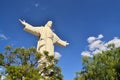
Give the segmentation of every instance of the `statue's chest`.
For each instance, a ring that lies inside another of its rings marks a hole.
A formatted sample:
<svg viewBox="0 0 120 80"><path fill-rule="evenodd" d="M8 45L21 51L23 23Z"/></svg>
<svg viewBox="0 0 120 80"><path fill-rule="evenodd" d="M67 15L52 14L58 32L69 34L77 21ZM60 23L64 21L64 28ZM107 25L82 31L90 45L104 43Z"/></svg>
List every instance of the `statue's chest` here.
<svg viewBox="0 0 120 80"><path fill-rule="evenodd" d="M51 29L46 27L42 28L40 32L41 36L43 36L46 37L44 36L48 37L52 37L53 33Z"/></svg>

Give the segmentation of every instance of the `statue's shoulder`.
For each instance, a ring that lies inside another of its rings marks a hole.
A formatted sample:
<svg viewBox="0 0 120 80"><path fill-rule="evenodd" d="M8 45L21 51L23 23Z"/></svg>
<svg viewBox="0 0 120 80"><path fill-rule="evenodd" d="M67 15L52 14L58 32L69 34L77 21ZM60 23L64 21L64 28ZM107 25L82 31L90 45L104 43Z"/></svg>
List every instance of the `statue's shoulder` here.
<svg viewBox="0 0 120 80"><path fill-rule="evenodd" d="M36 26L35 28L41 29L45 27L43 26Z"/></svg>
<svg viewBox="0 0 120 80"><path fill-rule="evenodd" d="M44 26L40 26L40 28L44 28Z"/></svg>
<svg viewBox="0 0 120 80"><path fill-rule="evenodd" d="M38 26L37 29L41 31L45 30L45 27L43 26Z"/></svg>

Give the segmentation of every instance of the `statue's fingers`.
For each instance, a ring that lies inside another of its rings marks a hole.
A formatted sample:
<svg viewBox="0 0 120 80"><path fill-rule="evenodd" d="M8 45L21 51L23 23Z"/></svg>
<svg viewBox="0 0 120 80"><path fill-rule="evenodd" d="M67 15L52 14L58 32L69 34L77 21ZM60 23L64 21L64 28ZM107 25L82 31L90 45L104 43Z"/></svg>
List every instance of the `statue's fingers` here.
<svg viewBox="0 0 120 80"><path fill-rule="evenodd" d="M25 22L25 20L22 21Z"/></svg>
<svg viewBox="0 0 120 80"><path fill-rule="evenodd" d="M19 20L22 24L22 20L20 19Z"/></svg>
<svg viewBox="0 0 120 80"><path fill-rule="evenodd" d="M69 45L69 43L66 44Z"/></svg>

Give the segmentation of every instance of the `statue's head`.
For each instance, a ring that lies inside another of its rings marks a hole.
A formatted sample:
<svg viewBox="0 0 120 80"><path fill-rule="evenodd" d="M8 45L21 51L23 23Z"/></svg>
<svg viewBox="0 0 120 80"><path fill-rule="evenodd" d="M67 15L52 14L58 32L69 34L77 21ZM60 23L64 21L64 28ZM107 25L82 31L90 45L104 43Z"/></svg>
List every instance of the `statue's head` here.
<svg viewBox="0 0 120 80"><path fill-rule="evenodd" d="M52 26L52 21L48 21L46 25L44 26L47 26L51 28Z"/></svg>

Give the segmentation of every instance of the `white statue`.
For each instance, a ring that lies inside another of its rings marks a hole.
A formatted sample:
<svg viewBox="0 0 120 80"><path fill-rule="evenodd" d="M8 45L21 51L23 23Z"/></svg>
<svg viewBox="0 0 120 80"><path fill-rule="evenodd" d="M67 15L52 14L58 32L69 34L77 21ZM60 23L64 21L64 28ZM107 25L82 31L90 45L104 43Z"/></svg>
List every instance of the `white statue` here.
<svg viewBox="0 0 120 80"><path fill-rule="evenodd" d="M23 20L23 22L21 19L20 21L24 26L24 30L31 33L35 35L39 38L37 46L37 51L41 53L43 56L42 57L38 62L38 68L39 66L41 70L46 67L54 63L54 61L52 62L48 61L44 55L44 51L48 51L50 53L47 55L51 56L54 56L54 44L56 43L60 45L65 47L65 46L69 44L70 43L66 43L68 42L62 40L53 32L51 28L52 26L52 21L48 21L45 25L46 26L43 26L35 27L27 23ZM44 63L46 63L45 67L44 64Z"/></svg>
<svg viewBox="0 0 120 80"><path fill-rule="evenodd" d="M25 26L24 29L26 31L31 33L35 35L39 38L37 46L37 51L41 53L45 52L43 51L48 51L49 52L49 56L54 56L54 44L56 43L60 45L65 47L65 46L69 44L68 42L67 44L67 42L60 39L51 29L52 25L52 21L48 21L45 25L46 26L33 27L33 26L29 24L24 21L20 20L21 23Z"/></svg>

